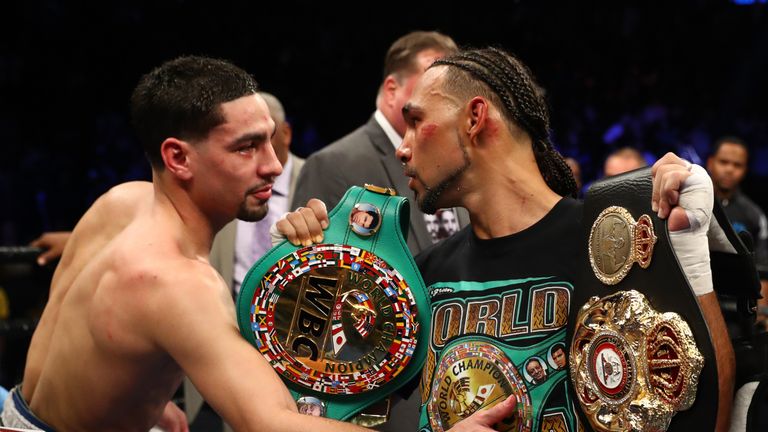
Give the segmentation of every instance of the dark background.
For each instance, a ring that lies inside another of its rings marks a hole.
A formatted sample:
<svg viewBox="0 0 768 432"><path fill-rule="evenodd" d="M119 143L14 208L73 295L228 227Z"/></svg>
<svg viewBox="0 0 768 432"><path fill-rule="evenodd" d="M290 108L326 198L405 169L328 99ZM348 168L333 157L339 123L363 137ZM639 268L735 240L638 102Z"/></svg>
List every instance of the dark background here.
<svg viewBox="0 0 768 432"><path fill-rule="evenodd" d="M504 47L526 61L546 89L551 110L554 142L563 153L581 160L586 182L597 177L606 153L621 145L636 145L656 158L671 149L694 160L706 159L709 143L722 134L736 134L748 141L753 155L745 190L765 208L768 204L768 129L766 125L768 82L768 5L701 1L633 2L574 2L526 1L495 3L474 1L417 3L356 2L343 10L326 2L296 2L220 1L72 2L52 1L8 2L0 21L0 245L25 244L42 231L70 229L98 195L121 181L149 178L149 169L132 134L127 117L129 96L140 76L167 59L184 54L200 54L229 59L253 74L263 89L279 96L295 129L294 151L303 157L366 122L373 111L385 51L393 40L412 29L439 30L451 35L460 45Z"/></svg>

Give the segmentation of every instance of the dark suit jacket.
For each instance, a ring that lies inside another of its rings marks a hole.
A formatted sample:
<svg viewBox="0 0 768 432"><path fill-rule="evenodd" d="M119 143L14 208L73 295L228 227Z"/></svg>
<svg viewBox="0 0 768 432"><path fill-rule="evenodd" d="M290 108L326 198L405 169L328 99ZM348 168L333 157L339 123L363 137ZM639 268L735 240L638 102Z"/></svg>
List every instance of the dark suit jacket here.
<svg viewBox="0 0 768 432"><path fill-rule="evenodd" d="M408 245L411 253L415 255L433 243L426 227L423 214L416 205L414 194L408 187L408 178L404 175L403 166L395 155L395 147L372 115L368 122L351 133L310 156L306 161L299 176L291 208L302 206L311 198L319 198L325 202L329 211L337 205L349 187L356 185L362 186L366 183L384 187L394 187L399 195L407 197L411 201L410 214L410 232L408 236ZM463 227L469 223L468 213L463 209L458 209L459 224Z"/></svg>

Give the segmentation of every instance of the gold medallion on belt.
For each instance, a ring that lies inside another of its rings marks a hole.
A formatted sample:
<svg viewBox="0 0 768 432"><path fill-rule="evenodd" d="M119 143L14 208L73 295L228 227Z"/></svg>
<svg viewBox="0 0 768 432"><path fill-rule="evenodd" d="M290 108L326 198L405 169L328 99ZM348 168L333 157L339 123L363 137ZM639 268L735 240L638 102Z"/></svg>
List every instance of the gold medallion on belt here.
<svg viewBox="0 0 768 432"><path fill-rule="evenodd" d="M626 209L616 206L612 206L603 210L593 224L590 233L588 247L591 266L596 277L602 282L608 285L614 285L620 282L627 274L634 263L645 269L650 265L654 246L657 240L651 218L647 215L643 215L636 221Z"/></svg>
<svg viewBox="0 0 768 432"><path fill-rule="evenodd" d="M504 400L510 395L515 394L518 403L516 413L511 419L500 422L497 426L499 431L530 431L532 422L532 406L528 391L517 369L500 349L488 343L475 341L457 344L445 351L434 375L427 409L432 430L436 432L441 432L449 429L461 420L466 418L481 409L489 408Z"/></svg>
<svg viewBox="0 0 768 432"><path fill-rule="evenodd" d="M331 395L358 394L377 389L401 373L412 359L418 336L417 306L409 287L399 272L371 252L347 245L319 244L298 250L278 261L264 276L251 303L251 327L256 337L258 348L280 375L304 389Z"/></svg>
<svg viewBox="0 0 768 432"><path fill-rule="evenodd" d="M601 298L592 297L579 312L569 356L571 378L578 398L591 425L598 431L665 430L676 412L690 408L695 400L696 390L704 360L698 349L688 324L676 313L659 313L652 308L643 294L630 289Z"/></svg>

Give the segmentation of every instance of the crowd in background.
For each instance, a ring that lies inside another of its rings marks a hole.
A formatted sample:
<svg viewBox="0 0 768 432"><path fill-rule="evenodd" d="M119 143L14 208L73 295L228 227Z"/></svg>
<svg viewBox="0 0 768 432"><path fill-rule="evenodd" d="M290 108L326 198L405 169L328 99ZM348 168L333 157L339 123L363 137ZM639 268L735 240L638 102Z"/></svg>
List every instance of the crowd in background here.
<svg viewBox="0 0 768 432"><path fill-rule="evenodd" d="M310 4L294 13L260 9L254 4L233 3L211 8L180 2L162 5L106 5L95 11L51 1L14 5L7 17L25 23L14 37L3 37L5 48L0 51L0 133L4 156L0 158L0 245L26 244L41 232L70 228L93 200L111 186L130 179L149 179L149 168L133 136L127 113L127 95L148 66L183 53L199 53L231 59L253 73L263 89L281 97L294 129L294 152L302 158L330 143L367 118L373 105L380 55L394 36L415 29L438 29L450 35L461 45L496 44L516 53L529 64L545 89L552 114L552 141L561 152L579 162L585 184L600 177L605 156L616 149L630 145L645 153L649 162L670 150L703 165L710 145L721 135L739 135L750 147L749 171L743 187L764 208L767 201L759 193L768 178L768 127L765 121L768 66L768 9L763 5L746 6L696 1L650 6L603 4L556 5L517 1L509 14L490 14L471 24L449 10L437 13L427 5L416 6L388 25L361 18L343 19L334 12ZM185 24L173 32L163 25L165 19Z"/></svg>
<svg viewBox="0 0 768 432"><path fill-rule="evenodd" d="M236 3L232 9L212 11L181 1L171 6L109 6L86 19L83 10L54 1L17 6L10 15L33 20L0 54L0 136L4 157L0 158L0 245L24 245L43 232L70 230L92 201L112 186L130 180L149 180L152 174L128 120L127 95L146 65L191 52L236 60L255 76L263 90L275 93L284 102L293 131L291 149L298 161L324 148L369 116L374 104L378 54L393 35L414 29L438 29L453 36L462 46L491 44L508 48L527 61L540 82L552 115L551 139L576 175L581 195L598 179L650 164L669 150L708 169L715 183L715 195L727 212L746 209L757 223L746 230L763 233L760 268L765 290L766 217L739 193L739 187L761 207L768 207L768 197L761 191L768 182L768 129L764 102L768 87L762 78L767 74L768 12L762 5L745 7L730 3L715 5L696 1L657 8L624 5L590 9L581 5L552 10L552 6L515 2L514 12L503 17L488 17L472 27L448 13L436 18L417 8L392 28L361 22L339 24L338 17L327 18L312 7L294 16L271 11L262 15L251 32L242 29L255 6ZM461 225L456 209L444 209L424 218L432 242L456 233ZM717 163L726 171L726 165L746 162L747 175L742 184L741 173L719 176L712 172L713 155L722 136L728 136L728 148ZM186 25L179 35L162 29L163 18L206 24L205 28ZM6 361L0 379L10 382L23 363ZM758 322L768 317L768 308L761 301Z"/></svg>

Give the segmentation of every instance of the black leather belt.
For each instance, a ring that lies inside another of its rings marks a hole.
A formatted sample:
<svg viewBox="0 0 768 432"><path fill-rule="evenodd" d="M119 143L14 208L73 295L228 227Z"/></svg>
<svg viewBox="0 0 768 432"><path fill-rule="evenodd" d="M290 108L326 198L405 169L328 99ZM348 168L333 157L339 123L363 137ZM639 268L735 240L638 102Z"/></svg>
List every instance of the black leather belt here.
<svg viewBox="0 0 768 432"><path fill-rule="evenodd" d="M569 318L570 361L572 381L585 418L595 430L664 430L671 424L677 430L696 430L711 429L716 420L718 401L718 378L714 351L703 315L670 245L666 221L659 219L651 209L652 184L649 167L597 182L589 191L584 204L582 257Z"/></svg>

